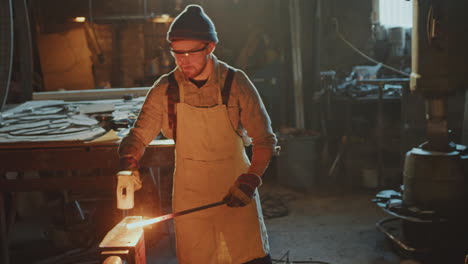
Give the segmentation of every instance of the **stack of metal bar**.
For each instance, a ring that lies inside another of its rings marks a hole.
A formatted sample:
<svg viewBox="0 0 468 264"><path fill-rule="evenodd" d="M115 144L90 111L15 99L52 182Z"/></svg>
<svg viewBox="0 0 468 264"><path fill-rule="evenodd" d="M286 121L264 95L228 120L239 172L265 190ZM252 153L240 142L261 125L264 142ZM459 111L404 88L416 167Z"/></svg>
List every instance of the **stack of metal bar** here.
<svg viewBox="0 0 468 264"><path fill-rule="evenodd" d="M130 100L107 100L67 102L62 100L34 101L29 101L0 113L0 143L36 141L84 141L91 140L103 134L108 130L113 129L119 122L123 123L123 127L129 127L137 115L145 98L138 98ZM109 126L110 121L114 126Z"/></svg>

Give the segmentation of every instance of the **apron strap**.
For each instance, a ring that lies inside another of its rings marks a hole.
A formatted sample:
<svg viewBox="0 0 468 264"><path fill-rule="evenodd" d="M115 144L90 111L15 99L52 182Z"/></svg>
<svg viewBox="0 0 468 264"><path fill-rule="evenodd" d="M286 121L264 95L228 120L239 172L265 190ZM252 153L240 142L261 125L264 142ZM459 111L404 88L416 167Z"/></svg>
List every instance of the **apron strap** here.
<svg viewBox="0 0 468 264"><path fill-rule="evenodd" d="M171 72L168 76L168 80L169 84L166 93L168 100L168 118L169 128L171 128L173 132L173 140L176 141L177 123L177 118L175 105L180 102L179 86L175 79L174 72ZM227 106L229 98L232 84L235 71L229 66L224 85L222 92L221 91L222 103Z"/></svg>
<svg viewBox="0 0 468 264"><path fill-rule="evenodd" d="M234 75L234 70L230 67L229 66L228 71L225 80L224 86L222 91L221 93L222 99L222 103L227 106L229 98Z"/></svg>
<svg viewBox="0 0 468 264"><path fill-rule="evenodd" d="M173 132L173 138L174 142L176 140L177 120L176 110L175 105L180 101L178 84L174 76L174 72L173 72L168 75L168 79L169 83L166 93L168 100L168 118L169 128L171 128Z"/></svg>

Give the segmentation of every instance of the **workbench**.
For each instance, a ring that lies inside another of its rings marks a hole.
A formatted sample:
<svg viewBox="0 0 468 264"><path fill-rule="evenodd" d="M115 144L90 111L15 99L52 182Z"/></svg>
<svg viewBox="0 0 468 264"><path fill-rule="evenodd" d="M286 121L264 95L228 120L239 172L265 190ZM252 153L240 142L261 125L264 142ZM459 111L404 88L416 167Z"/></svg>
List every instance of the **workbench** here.
<svg viewBox="0 0 468 264"><path fill-rule="evenodd" d="M21 172L25 171L56 170L62 170L66 171L84 169L119 169L119 162L117 150L120 140L107 142L89 143L78 141L25 142L7 143L0 144L0 190L0 227L1 263L10 264L9 254L8 235L4 195L8 192L19 192L65 190L83 191L92 190L110 190L116 186L115 174L92 177L76 177L69 174L65 177L53 177L33 179L20 179L8 180L3 177L4 172L13 171ZM158 168L174 165L174 142L170 140L154 140L146 149L145 153L140 162L141 168Z"/></svg>
<svg viewBox="0 0 468 264"><path fill-rule="evenodd" d="M373 188L378 188L389 184L398 181L396 172L400 166L398 161L391 163L394 157L402 158L407 150L398 147L405 136L400 128L405 126L407 104L405 103L409 92L409 78L393 78L387 79L356 80L354 85L370 85L376 87L372 89L364 88L361 93L348 89L343 88L334 94L330 93L321 103L324 107L325 118L328 126L327 132L331 138L341 138L336 148L337 153L333 163L343 162L342 172L344 181L351 186L368 184L363 181L363 173L364 169L376 174L368 175L373 181L368 185L373 185ZM386 93L385 87L390 84L395 84L401 86L400 93ZM329 170L329 176L336 177L335 171L337 167ZM396 175L391 179L389 175ZM397 123L393 120L402 120ZM383 157L385 152L387 156Z"/></svg>

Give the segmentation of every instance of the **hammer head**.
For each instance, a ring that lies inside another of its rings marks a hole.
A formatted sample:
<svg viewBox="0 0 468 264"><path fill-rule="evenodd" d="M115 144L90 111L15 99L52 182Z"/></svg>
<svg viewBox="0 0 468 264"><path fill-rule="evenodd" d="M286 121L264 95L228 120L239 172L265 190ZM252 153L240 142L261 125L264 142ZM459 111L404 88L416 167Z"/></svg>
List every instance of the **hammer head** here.
<svg viewBox="0 0 468 264"><path fill-rule="evenodd" d="M142 187L141 181L140 180L138 171L120 171L117 175L117 188L116 192L117 200L117 208L124 210L132 209L134 206L134 192Z"/></svg>

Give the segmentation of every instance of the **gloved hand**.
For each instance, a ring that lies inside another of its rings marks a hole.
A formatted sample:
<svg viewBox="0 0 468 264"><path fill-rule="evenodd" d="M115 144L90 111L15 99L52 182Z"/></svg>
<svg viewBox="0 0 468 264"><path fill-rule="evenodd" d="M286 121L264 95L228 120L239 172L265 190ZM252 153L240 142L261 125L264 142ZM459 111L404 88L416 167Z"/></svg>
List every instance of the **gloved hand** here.
<svg viewBox="0 0 468 264"><path fill-rule="evenodd" d="M134 192L142 188L142 183L140 179L138 168L138 161L132 157L128 156L129 157L122 157L120 160L120 164L121 170L117 174L117 188L116 192L117 198L117 208L122 209L130 209L134 207Z"/></svg>
<svg viewBox="0 0 468 264"><path fill-rule="evenodd" d="M138 160L137 160L132 156L124 156L119 159L120 166L120 170L122 171L126 170L137 171L139 168Z"/></svg>
<svg viewBox="0 0 468 264"><path fill-rule="evenodd" d="M262 182L261 178L257 175L253 173L244 173L239 176L232 187L229 190L228 194L223 199L229 207L242 207L250 203L254 195L255 189L260 186Z"/></svg>
<svg viewBox="0 0 468 264"><path fill-rule="evenodd" d="M139 165L137 160L132 156L125 156L120 158L120 171L117 175L119 180L119 176L121 176L122 182L133 182L135 190L139 190L142 186L142 184L140 180L139 169ZM129 178L125 177L127 176L131 178Z"/></svg>

